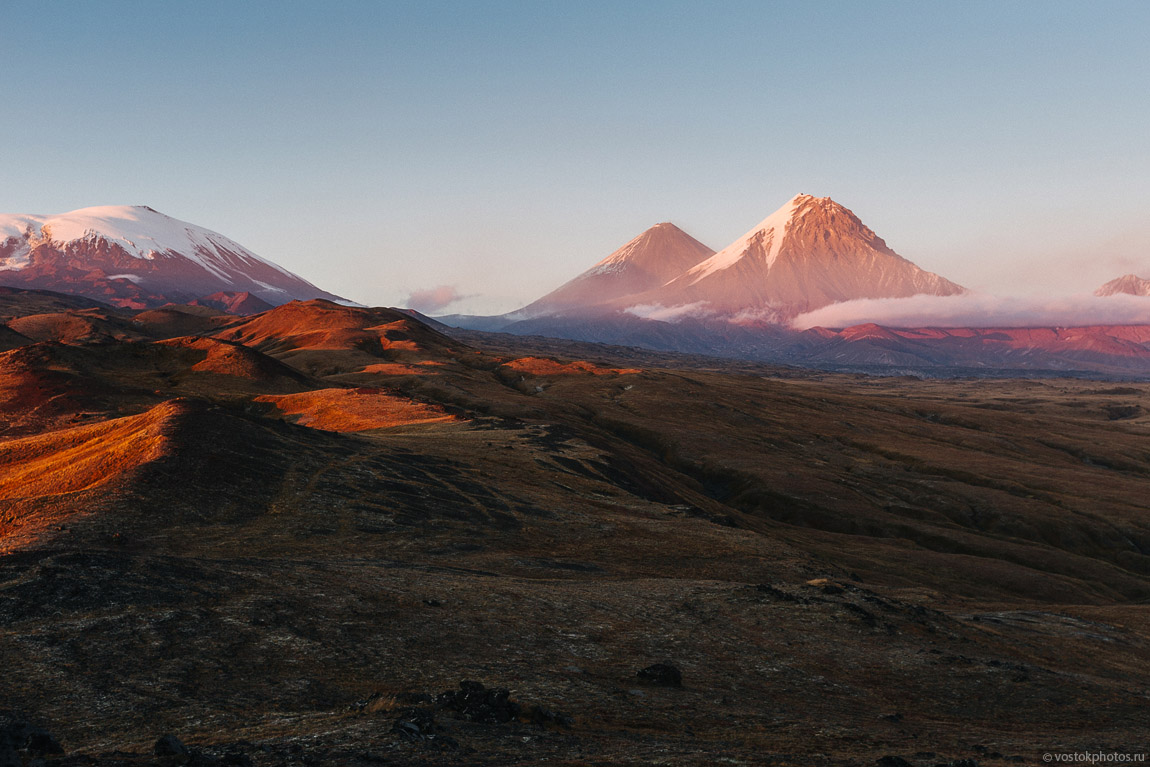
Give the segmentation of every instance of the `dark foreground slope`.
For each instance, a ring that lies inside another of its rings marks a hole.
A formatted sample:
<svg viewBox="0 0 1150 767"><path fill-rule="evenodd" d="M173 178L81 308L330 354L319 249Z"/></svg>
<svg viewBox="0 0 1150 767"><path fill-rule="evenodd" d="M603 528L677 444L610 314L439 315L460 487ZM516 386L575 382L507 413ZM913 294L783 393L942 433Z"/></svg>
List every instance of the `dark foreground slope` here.
<svg viewBox="0 0 1150 767"><path fill-rule="evenodd" d="M200 763L334 765L405 764L697 764L862 765L891 754L923 766L971 758L983 765L1032 763L1045 752L1146 750L1144 716L1150 693L1150 521L1146 515L1148 388L1071 381L939 382L823 376L747 364L737 369L598 347L593 362L551 358L529 340L463 345L395 311L346 309L318 302L292 305L214 331L220 338L159 342L143 337L26 345L0 371L50 378L61 391L26 418L16 394L0 403L10 429L0 443L0 655L5 661L0 707L55 734L67 752L60 764L150 764L152 742L169 731L200 751ZM466 680L510 692L442 695ZM638 674L655 663L675 666L682 680L665 673Z"/></svg>

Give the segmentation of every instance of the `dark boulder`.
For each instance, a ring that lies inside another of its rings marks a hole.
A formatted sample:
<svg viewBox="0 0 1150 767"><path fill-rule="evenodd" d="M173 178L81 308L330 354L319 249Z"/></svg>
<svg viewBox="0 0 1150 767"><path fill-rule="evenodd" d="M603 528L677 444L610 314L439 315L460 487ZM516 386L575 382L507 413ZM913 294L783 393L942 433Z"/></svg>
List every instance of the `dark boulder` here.
<svg viewBox="0 0 1150 767"><path fill-rule="evenodd" d="M45 730L20 719L0 718L0 767L7 767L7 765L22 765L24 756L36 758L63 754L64 750L52 735Z"/></svg>
<svg viewBox="0 0 1150 767"><path fill-rule="evenodd" d="M456 712L464 719L469 721L491 723L504 723L514 720L519 716L521 708L518 703L510 699L510 691L504 688L486 688L481 683L472 681L461 681L459 690L447 691L437 696L436 703L439 707Z"/></svg>
<svg viewBox="0 0 1150 767"><path fill-rule="evenodd" d="M640 670L636 675L639 679L649 684L661 686L682 687L682 675L679 669L671 664L657 663Z"/></svg>
<svg viewBox="0 0 1150 767"><path fill-rule="evenodd" d="M875 762L876 767L914 767L912 764L902 757L890 755L886 755L877 759Z"/></svg>
<svg viewBox="0 0 1150 767"><path fill-rule="evenodd" d="M186 746L173 734L166 734L158 739L153 746L153 756L160 757L173 757L186 759L191 756Z"/></svg>
<svg viewBox="0 0 1150 767"><path fill-rule="evenodd" d="M399 710L397 717L392 726L392 732L407 740L424 740L433 735L435 728L434 713L431 709L413 707Z"/></svg>

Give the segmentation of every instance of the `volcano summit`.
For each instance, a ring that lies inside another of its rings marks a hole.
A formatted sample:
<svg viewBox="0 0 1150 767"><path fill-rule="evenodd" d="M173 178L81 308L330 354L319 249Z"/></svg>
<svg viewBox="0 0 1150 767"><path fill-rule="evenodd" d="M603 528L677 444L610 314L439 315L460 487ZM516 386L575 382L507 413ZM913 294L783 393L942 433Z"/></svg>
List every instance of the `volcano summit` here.
<svg viewBox="0 0 1150 767"><path fill-rule="evenodd" d="M641 294L627 297L619 306L697 307L699 313L733 316L752 315L782 323L799 314L834 303L853 299L906 297L918 294L951 295L966 292L961 286L920 268L895 252L849 210L828 197L819 198L801 193L724 249L661 286Z"/></svg>

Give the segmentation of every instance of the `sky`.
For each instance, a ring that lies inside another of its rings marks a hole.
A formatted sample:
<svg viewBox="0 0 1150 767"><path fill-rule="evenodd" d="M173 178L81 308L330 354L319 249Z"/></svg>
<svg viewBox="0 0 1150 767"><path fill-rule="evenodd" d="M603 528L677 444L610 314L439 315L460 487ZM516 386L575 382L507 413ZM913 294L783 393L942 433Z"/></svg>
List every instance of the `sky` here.
<svg viewBox="0 0 1150 767"><path fill-rule="evenodd" d="M444 312L495 313L516 309L568 280L655 223L670 220L714 249L721 249L799 192L831 197L851 209L903 256L972 289L993 294L1062 294L1086 291L1129 271L1150 278L1150 4L1142 2L611 2L57 2L49 4L5 0L0 89L0 212L52 214L95 205L141 204L215 230L337 294L370 305L418 304Z"/></svg>

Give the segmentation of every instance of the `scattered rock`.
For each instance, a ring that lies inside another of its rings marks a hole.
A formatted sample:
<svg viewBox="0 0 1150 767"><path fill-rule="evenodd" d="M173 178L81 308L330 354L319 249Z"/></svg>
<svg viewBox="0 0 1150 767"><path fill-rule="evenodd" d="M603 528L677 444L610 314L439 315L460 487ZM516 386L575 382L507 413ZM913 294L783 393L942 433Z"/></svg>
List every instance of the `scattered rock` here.
<svg viewBox="0 0 1150 767"><path fill-rule="evenodd" d="M524 708L523 713L528 722L538 726L556 726L565 727L574 724L574 719L560 712L536 705L530 705Z"/></svg>
<svg viewBox="0 0 1150 767"><path fill-rule="evenodd" d="M461 681L459 690L447 691L436 697L436 706L457 712L467 721L494 723L505 723L517 718L521 710L520 704L510 699L510 691L504 688L486 688L481 683L472 681Z"/></svg>
<svg viewBox="0 0 1150 767"><path fill-rule="evenodd" d="M912 764L902 757L890 755L886 755L875 760L876 767L914 767Z"/></svg>
<svg viewBox="0 0 1150 767"><path fill-rule="evenodd" d="M680 670L671 664L657 663L640 670L636 674L639 679L652 685L678 687L682 687L682 676Z"/></svg>
<svg viewBox="0 0 1150 767"><path fill-rule="evenodd" d="M254 767L253 760L247 755L238 751L226 751L220 759L220 764L224 767Z"/></svg>
<svg viewBox="0 0 1150 767"><path fill-rule="evenodd" d="M175 735L169 733L161 737L155 742L152 752L154 756L161 757L182 757L186 759L190 756L188 749Z"/></svg>
<svg viewBox="0 0 1150 767"><path fill-rule="evenodd" d="M401 710L393 724L392 731L406 740L424 740L432 736L435 731L434 711L430 709L413 707Z"/></svg>
<svg viewBox="0 0 1150 767"><path fill-rule="evenodd" d="M22 757L24 755L36 758L63 754L64 750L52 735L45 730L24 721L10 719L6 721L0 720L0 767L6 767L10 764L19 766L23 764Z"/></svg>

